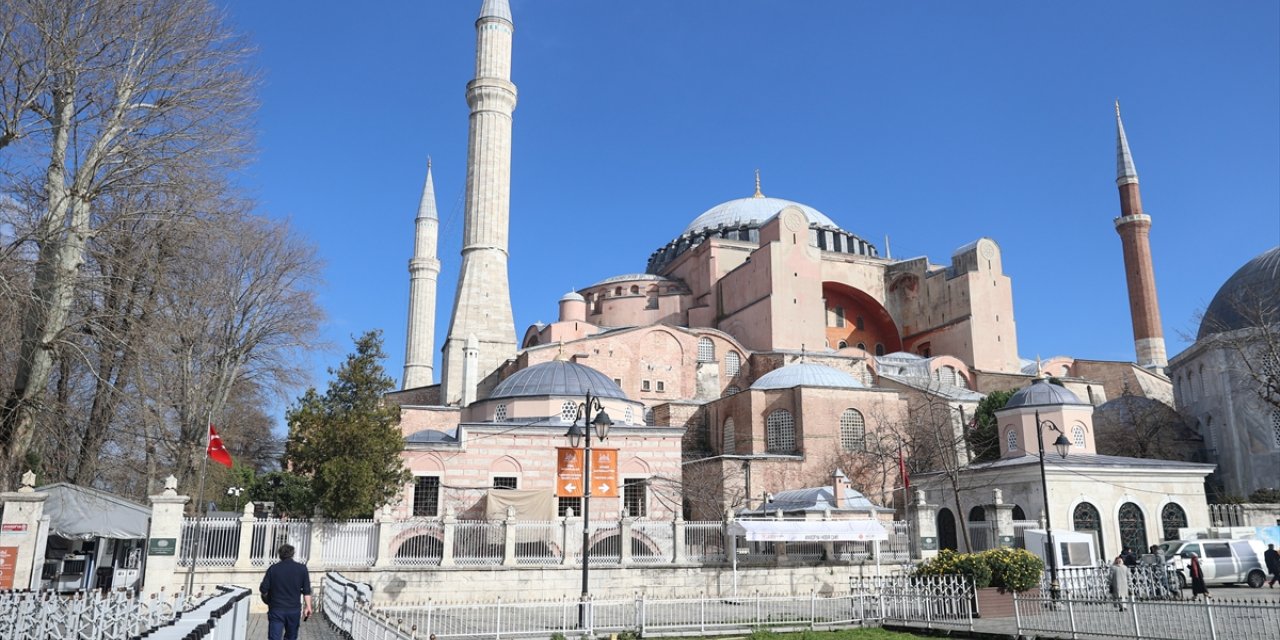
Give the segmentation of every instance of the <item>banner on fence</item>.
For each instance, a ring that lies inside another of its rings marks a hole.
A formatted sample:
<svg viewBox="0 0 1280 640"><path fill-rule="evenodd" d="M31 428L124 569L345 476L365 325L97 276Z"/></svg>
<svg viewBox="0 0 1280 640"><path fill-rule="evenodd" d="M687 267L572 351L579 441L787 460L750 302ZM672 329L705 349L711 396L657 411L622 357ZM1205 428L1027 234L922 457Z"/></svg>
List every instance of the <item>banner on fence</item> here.
<svg viewBox="0 0 1280 640"><path fill-rule="evenodd" d="M19 548L15 546L5 546L0 548L0 589L13 589L15 580Z"/></svg>
<svg viewBox="0 0 1280 640"><path fill-rule="evenodd" d="M583 497L583 464L584 454L582 449L558 447L556 451L557 461L557 474L556 497ZM593 448L592 453L590 481L592 497L618 497L617 464L617 449L609 448Z"/></svg>

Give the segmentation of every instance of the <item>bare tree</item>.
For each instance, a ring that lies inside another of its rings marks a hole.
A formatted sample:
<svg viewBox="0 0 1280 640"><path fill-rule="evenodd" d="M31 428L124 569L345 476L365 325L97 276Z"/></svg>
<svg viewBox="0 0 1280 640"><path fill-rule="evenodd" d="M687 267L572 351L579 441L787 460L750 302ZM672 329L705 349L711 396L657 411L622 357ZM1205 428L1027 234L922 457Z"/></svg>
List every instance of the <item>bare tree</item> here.
<svg viewBox="0 0 1280 640"><path fill-rule="evenodd" d="M1150 398L1133 395L1126 380L1120 396L1097 407L1093 416L1095 443L1099 453L1107 455L1168 460L1197 461L1204 450L1204 439L1196 433L1185 417L1166 404Z"/></svg>
<svg viewBox="0 0 1280 640"><path fill-rule="evenodd" d="M243 160L253 80L244 67L246 47L225 28L220 12L205 0L9 0L0 7L0 150L11 164L2 188L29 208L32 222L5 252L27 245L35 251L29 288L14 293L23 305L21 331L12 379L0 411L0 485L9 483L30 448L60 346L71 324L79 272L87 257L89 242L100 232L93 215L97 202L124 188L143 186L159 192L236 167Z"/></svg>

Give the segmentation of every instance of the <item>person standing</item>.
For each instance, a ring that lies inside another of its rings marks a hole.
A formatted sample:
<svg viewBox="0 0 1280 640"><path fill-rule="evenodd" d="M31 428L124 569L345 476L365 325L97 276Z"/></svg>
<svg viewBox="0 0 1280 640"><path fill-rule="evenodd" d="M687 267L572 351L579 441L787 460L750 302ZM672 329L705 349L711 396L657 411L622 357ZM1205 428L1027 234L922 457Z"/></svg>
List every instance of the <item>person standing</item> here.
<svg viewBox="0 0 1280 640"><path fill-rule="evenodd" d="M1121 557L1124 564L1129 567L1137 566L1138 562L1138 558L1131 547L1125 547L1122 552Z"/></svg>
<svg viewBox="0 0 1280 640"><path fill-rule="evenodd" d="M1205 582L1203 571L1197 554L1191 552L1189 562L1189 569L1193 596L1191 600L1196 600L1198 596L1203 594L1208 599L1213 598L1208 591Z"/></svg>
<svg viewBox="0 0 1280 640"><path fill-rule="evenodd" d="M1267 549L1264 553L1264 558L1267 570L1271 575L1270 581L1268 582L1269 588L1274 588L1278 581L1280 583L1280 552L1276 551L1276 544L1269 544Z"/></svg>
<svg viewBox="0 0 1280 640"><path fill-rule="evenodd" d="M262 599L268 606L268 640L296 640L301 620L308 618L312 612L312 592L308 568L305 565L294 561L295 547L286 543L278 549L279 562L268 568L260 585L260 592Z"/></svg>
<svg viewBox="0 0 1280 640"><path fill-rule="evenodd" d="M1110 578L1110 591L1118 609L1122 611L1126 609L1126 603L1129 597L1130 570L1123 557L1116 557L1113 562Z"/></svg>

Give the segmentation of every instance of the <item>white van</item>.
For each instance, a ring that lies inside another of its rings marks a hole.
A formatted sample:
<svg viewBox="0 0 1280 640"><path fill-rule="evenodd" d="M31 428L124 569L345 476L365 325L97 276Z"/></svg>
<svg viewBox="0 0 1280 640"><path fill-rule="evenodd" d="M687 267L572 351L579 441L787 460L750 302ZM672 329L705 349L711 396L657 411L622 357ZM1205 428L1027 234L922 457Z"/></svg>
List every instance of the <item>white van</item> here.
<svg viewBox="0 0 1280 640"><path fill-rule="evenodd" d="M1177 574L1180 587L1185 588L1190 585L1189 558L1193 552L1198 557L1207 584L1222 584L1245 583L1254 588L1261 588L1267 576L1263 559L1265 548L1261 541L1246 539L1204 539L1200 540L1177 540L1164 542L1160 546L1161 554L1165 561Z"/></svg>

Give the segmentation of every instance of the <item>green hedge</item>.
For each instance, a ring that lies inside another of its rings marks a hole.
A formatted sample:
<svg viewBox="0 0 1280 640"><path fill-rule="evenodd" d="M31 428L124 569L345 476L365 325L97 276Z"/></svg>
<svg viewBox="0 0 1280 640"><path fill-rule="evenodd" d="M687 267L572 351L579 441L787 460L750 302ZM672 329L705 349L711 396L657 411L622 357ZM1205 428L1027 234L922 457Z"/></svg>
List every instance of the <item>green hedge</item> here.
<svg viewBox="0 0 1280 640"><path fill-rule="evenodd" d="M1038 586L1044 566L1042 560L1034 554L1023 549L999 548L975 554L961 554L945 548L934 558L917 567L915 575L962 575L970 578L975 588L997 587L1006 590L1021 592Z"/></svg>
<svg viewBox="0 0 1280 640"><path fill-rule="evenodd" d="M976 554L961 554L949 549L942 549L937 556L925 562L916 569L916 575L962 575L970 578L975 588L985 588L991 585L992 574L991 569L984 559Z"/></svg>

